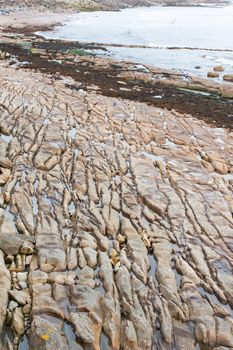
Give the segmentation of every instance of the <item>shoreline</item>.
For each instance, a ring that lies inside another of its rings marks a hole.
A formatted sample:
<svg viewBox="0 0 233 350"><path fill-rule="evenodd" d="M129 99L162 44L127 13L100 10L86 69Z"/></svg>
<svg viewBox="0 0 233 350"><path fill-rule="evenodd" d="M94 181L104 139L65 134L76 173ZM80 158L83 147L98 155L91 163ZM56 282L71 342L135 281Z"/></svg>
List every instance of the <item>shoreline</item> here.
<svg viewBox="0 0 233 350"><path fill-rule="evenodd" d="M8 26L11 17L1 25L3 40L0 44L1 51L16 57L16 64L20 69L20 62L23 62L23 67L28 69L37 70L55 75L58 80L58 75L71 77L78 85L82 84L87 89L91 86L95 86L96 91L106 96L115 97L148 103L153 106L170 110L174 109L178 112L192 115L215 125L232 128L231 111L233 107L233 83L221 82L172 70L153 67L132 62L117 61L111 58L105 58L93 55L90 50L107 50L99 43L81 43L76 41L47 39L34 33L39 31L43 32L56 26L61 18L61 13L50 16L46 12L38 17L36 26L31 24L36 13L22 15L14 25ZM74 15L68 15L64 20L70 20ZM27 26L24 25L27 20Z"/></svg>
<svg viewBox="0 0 233 350"><path fill-rule="evenodd" d="M95 2L90 0L87 6L85 0L78 0L76 4L65 0L66 1L51 1L51 4L47 3L40 6L39 7L36 0L30 0L26 3L22 3L20 7L17 2L18 1L13 0L13 2L9 4L6 0L1 0L2 7L0 10L0 15L7 15L10 13L34 11L40 12L61 13L70 14L80 12L110 11L118 11L126 9L135 8L156 6L171 7L220 7L233 4L231 0L214 1L211 3L207 0L202 1L198 0L197 1L183 0L175 0L171 3L170 0L147 0L142 0L123 1L125 0L120 1L116 4L110 1L105 2L104 0Z"/></svg>
<svg viewBox="0 0 233 350"><path fill-rule="evenodd" d="M58 12L44 11L42 12L35 9L27 9L26 11L24 10L12 12L8 14L0 15L1 20L0 25L0 33L5 33L10 32L10 28L11 28L20 34L20 28L23 28L23 34L34 34L33 28L40 28L41 30L45 30L49 29L50 30L57 25L63 25L63 23L70 20L77 15L74 13L66 13ZM35 27L35 17L37 25ZM29 32L27 32L27 27L29 28Z"/></svg>
<svg viewBox="0 0 233 350"><path fill-rule="evenodd" d="M233 204L233 83L221 83L171 70L95 56L92 51L103 47L71 41L49 40L34 34L35 29L47 29L59 22L62 14L40 14L35 11L30 14L21 14L11 28L6 20L0 31L0 305L0 348L6 350L52 350L93 349L135 350L174 349L192 350L201 349L216 350L233 348L232 326L233 322L232 274Z"/></svg>
<svg viewBox="0 0 233 350"><path fill-rule="evenodd" d="M232 73L232 44L224 30L221 39L220 30L215 29L217 35L205 34L201 29L195 33L195 29L192 25L189 30L193 33L195 39L191 42L188 38L187 33L183 33L180 29L184 24L185 18L194 15L195 21L200 20L201 27L205 27L206 21L211 24L211 18L218 15L218 10L204 10L204 18L202 15L202 10L190 10L173 8L165 11L163 7L153 7L151 10L155 17L161 15L166 23L165 29L163 26L159 29L160 37L151 34L145 25L145 31L140 29L146 17L151 18L150 9L143 8L142 17L140 8L125 10L117 14L107 14L103 12L92 14L87 14L83 13L75 19L68 23L63 27L57 27L52 31L43 33L37 32L35 33L47 39L55 40L76 41L85 45L92 45L100 48L105 47L108 51L107 56L123 62L129 60L147 66L159 67L165 69L174 69L184 73L196 76L207 77L208 73L216 66L220 65L224 66L224 72L219 72L217 77L213 77L213 81L222 81L223 75ZM226 19L226 28L230 27L229 12L233 12L233 8L231 5L229 10L225 7L221 10L219 15ZM171 27L173 14L177 24L174 26L175 36L173 41L166 37L166 32ZM122 23L122 29L115 29L111 27L111 21L114 23ZM132 19L132 25L127 25L128 17ZM93 29L92 22L95 24L97 30ZM137 18L138 26L134 24ZM158 18L158 27L161 19ZM102 20L105 24L101 25Z"/></svg>

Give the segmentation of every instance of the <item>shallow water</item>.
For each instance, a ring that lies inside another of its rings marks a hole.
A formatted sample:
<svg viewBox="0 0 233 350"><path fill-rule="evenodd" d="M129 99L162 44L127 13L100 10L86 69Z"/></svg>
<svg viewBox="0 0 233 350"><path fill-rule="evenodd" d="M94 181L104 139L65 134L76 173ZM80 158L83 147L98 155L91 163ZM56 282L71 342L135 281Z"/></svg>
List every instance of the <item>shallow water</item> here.
<svg viewBox="0 0 233 350"><path fill-rule="evenodd" d="M28 339L26 335L24 335L19 345L19 350L29 350L29 344Z"/></svg>
<svg viewBox="0 0 233 350"><path fill-rule="evenodd" d="M70 350L83 350L83 347L76 342L77 338L73 328L71 325L65 322L64 324L64 328L63 330L65 335L67 339L68 345Z"/></svg>
<svg viewBox="0 0 233 350"><path fill-rule="evenodd" d="M223 64L229 71L233 69L233 42L232 38L233 28L233 5L224 7L156 7L127 9L120 12L104 12L82 13L78 14L76 19L67 23L63 27L58 27L52 32L43 34L49 38L56 38L74 40L85 42L92 42L123 45L144 45L149 48L108 47L110 54L118 59L130 60L160 67L165 67L185 70L186 71L194 71L198 74L206 74L207 70L217 64ZM201 66L201 68L195 70L194 66Z"/></svg>

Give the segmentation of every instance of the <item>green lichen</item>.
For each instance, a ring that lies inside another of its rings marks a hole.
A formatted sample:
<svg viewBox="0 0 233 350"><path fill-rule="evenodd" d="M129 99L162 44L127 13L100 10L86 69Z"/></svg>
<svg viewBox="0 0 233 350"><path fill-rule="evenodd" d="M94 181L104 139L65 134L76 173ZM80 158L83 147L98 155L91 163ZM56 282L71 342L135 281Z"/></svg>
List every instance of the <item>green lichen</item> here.
<svg viewBox="0 0 233 350"><path fill-rule="evenodd" d="M73 55L82 56L95 56L97 55L93 53L83 49L69 49L65 51L65 53Z"/></svg>

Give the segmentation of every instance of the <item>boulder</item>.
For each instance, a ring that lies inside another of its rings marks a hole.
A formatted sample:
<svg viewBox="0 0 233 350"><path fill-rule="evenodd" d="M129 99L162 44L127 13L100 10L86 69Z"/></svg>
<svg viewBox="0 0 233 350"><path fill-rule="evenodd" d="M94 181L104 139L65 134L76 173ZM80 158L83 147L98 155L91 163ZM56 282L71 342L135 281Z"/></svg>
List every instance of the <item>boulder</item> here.
<svg viewBox="0 0 233 350"><path fill-rule="evenodd" d="M18 254L21 248L25 243L26 241L30 242L34 239L33 238L26 235L20 235L16 234L14 235L7 232L3 232L1 233L0 234L0 249L7 255L14 255Z"/></svg>
<svg viewBox="0 0 233 350"><path fill-rule="evenodd" d="M210 71L210 72L207 73L207 77L211 78L215 78L219 77L219 73Z"/></svg>
<svg viewBox="0 0 233 350"><path fill-rule="evenodd" d="M47 283L48 278L48 274L44 272L39 270L35 270L35 271L30 272L29 277L29 281L30 285L39 284L43 284Z"/></svg>
<svg viewBox="0 0 233 350"><path fill-rule="evenodd" d="M30 298L30 296L26 293L22 291L19 291L16 289L9 291L9 295L11 299L15 300L18 304L24 306Z"/></svg>
<svg viewBox="0 0 233 350"><path fill-rule="evenodd" d="M62 332L62 321L57 320L56 324L48 321L41 317L35 316L32 323L31 328L29 340L30 345L30 349L45 350L69 350L68 344L66 339Z"/></svg>
<svg viewBox="0 0 233 350"><path fill-rule="evenodd" d="M71 312L70 315L70 321L74 327L75 333L80 340L85 344L85 348L93 350L101 350L99 344L100 344L100 340L102 325L102 321L98 314L94 312Z"/></svg>
<svg viewBox="0 0 233 350"><path fill-rule="evenodd" d="M23 313L21 308L16 308L13 313L12 322L12 326L14 333L18 336L22 335L24 332L24 318Z"/></svg>
<svg viewBox="0 0 233 350"><path fill-rule="evenodd" d="M233 82L233 74L225 74L223 77L224 80L226 81Z"/></svg>
<svg viewBox="0 0 233 350"><path fill-rule="evenodd" d="M233 87L231 86L227 86L227 84L224 85L226 86L222 86L221 91L222 97L227 98L228 98L232 99L233 97Z"/></svg>
<svg viewBox="0 0 233 350"><path fill-rule="evenodd" d="M2 157L0 154L0 166L4 168L12 168L12 161L8 158Z"/></svg>
<svg viewBox="0 0 233 350"><path fill-rule="evenodd" d="M223 72L224 71L224 67L220 65L215 66L213 69L215 72Z"/></svg>

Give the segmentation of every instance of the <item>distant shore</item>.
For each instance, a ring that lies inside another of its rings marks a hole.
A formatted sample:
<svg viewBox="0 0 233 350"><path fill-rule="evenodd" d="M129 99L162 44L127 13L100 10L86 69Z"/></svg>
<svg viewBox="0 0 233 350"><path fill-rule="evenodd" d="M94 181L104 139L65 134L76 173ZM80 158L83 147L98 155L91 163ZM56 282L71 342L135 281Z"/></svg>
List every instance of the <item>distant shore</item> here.
<svg viewBox="0 0 233 350"><path fill-rule="evenodd" d="M96 91L107 96L111 96L149 103L155 106L170 109L174 108L181 113L190 113L199 118L225 126L231 127L232 123L228 116L233 107L233 84L226 82L222 83L205 78L184 74L171 70L139 65L132 62L119 62L109 58L97 57L89 51L95 49L105 50L105 48L95 44L84 44L76 42L57 40L48 40L34 34L37 31L50 31L54 25L71 19L74 15L54 14L47 12L41 13L34 10L30 12L11 13L7 16L2 16L1 29L0 50L11 61L10 65L14 64L19 68L24 68L43 72L54 75L58 80L60 76L69 76L87 89L91 89L90 86L95 86ZM34 20L35 16L37 18L36 25Z"/></svg>
<svg viewBox="0 0 233 350"><path fill-rule="evenodd" d="M142 6L153 6L157 5L162 6L219 6L226 5L232 2L228 0L213 1L205 0L138 0L129 0L111 1L101 0L99 1L93 0L88 1L84 0L76 0L75 2L70 0L57 0L45 1L41 3L36 0L21 1L15 0L10 1L2 0L0 3L0 14L7 14L11 12L25 11L36 10L42 12L50 11L51 12L76 13L82 11L99 11L103 10L108 11L114 10L116 11L121 9Z"/></svg>
<svg viewBox="0 0 233 350"><path fill-rule="evenodd" d="M44 350L101 349L128 350L181 349L185 350L210 349L216 350L233 348L232 326L233 322L232 272L233 252L233 200L233 82L200 77L179 71L97 56L94 49L106 52L107 48L94 44L63 40L49 40L34 32L51 30L53 26L73 18L69 11L55 13L26 8L0 16L0 281L0 350ZM224 67L211 67L211 75L220 73L223 78Z"/></svg>

